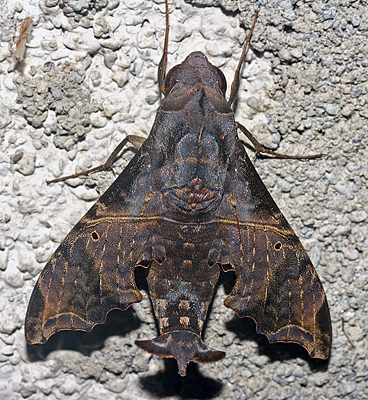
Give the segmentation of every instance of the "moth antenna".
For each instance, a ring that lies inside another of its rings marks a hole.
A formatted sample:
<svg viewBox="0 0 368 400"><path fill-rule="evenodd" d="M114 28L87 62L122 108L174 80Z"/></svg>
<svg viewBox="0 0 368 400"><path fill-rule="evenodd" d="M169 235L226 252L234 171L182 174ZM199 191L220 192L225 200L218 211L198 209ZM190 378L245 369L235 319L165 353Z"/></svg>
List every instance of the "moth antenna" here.
<svg viewBox="0 0 368 400"><path fill-rule="evenodd" d="M158 81L160 90L163 95L164 93L164 84L166 72L167 64L168 45L169 31L169 17L168 0L165 0L165 6L166 24L165 37L164 46L164 50L163 55L159 64L158 73Z"/></svg>
<svg viewBox="0 0 368 400"><path fill-rule="evenodd" d="M252 34L258 17L258 11L257 11L251 28L248 34L247 40L246 41L243 47L243 50L236 70L234 75L234 79L231 86L231 91L228 103L231 105L232 104L235 98L239 88L239 80L240 72L242 65L243 61L245 57Z"/></svg>

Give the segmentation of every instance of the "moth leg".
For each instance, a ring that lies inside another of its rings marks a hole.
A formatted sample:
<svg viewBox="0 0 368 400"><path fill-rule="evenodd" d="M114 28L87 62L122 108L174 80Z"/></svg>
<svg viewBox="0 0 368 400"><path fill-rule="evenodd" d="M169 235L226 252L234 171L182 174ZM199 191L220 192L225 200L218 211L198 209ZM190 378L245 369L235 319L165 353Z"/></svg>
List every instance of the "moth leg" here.
<svg viewBox="0 0 368 400"><path fill-rule="evenodd" d="M159 64L158 73L158 81L160 90L163 95L164 93L164 84L166 72L167 64L168 45L169 29L169 15L168 4L168 0L165 0L165 8L166 24L165 37L164 46L164 50L163 55Z"/></svg>
<svg viewBox="0 0 368 400"><path fill-rule="evenodd" d="M125 138L124 138L111 154L105 163L101 165L95 167L81 172L66 176L61 177L51 180L46 180L47 185L58 182L63 181L74 178L84 175L89 175L90 173L102 171L111 168L116 159L117 159L118 155L128 142L132 144L135 149L139 149L143 143L147 139L141 136L133 135L129 135Z"/></svg>
<svg viewBox="0 0 368 400"><path fill-rule="evenodd" d="M249 130L244 127L244 126L237 122L236 123L237 128L241 130L247 137L255 148L255 153L257 158L261 153L272 155L276 158L283 159L311 159L318 158L322 157L322 153L311 155L301 156L287 155L272 151L262 146L257 140L250 132Z"/></svg>

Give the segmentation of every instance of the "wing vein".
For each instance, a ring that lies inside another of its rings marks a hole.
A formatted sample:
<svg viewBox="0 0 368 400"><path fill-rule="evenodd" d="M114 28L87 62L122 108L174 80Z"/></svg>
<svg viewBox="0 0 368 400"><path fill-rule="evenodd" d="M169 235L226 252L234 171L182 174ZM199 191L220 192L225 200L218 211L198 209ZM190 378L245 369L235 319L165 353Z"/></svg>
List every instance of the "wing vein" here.
<svg viewBox="0 0 368 400"><path fill-rule="evenodd" d="M115 281L116 298L119 302L119 303L121 307L121 303L119 289L120 285L119 284L119 272L120 258L120 254L122 241L123 225L120 226L119 239L117 255L117 261L115 273ZM123 259L124 261L124 256Z"/></svg>
<svg viewBox="0 0 368 400"><path fill-rule="evenodd" d="M291 327L292 311L293 310L292 303L292 288L291 275L288 270L287 278L288 280L288 292L289 290L288 297L288 320L287 337L288 341L290 338L290 331ZM285 248L284 246L282 250L283 257L284 261L286 259L285 254ZM289 267L292 268L292 267L293 266Z"/></svg>
<svg viewBox="0 0 368 400"><path fill-rule="evenodd" d="M106 237L104 245L102 252L101 260L99 268L99 297L100 311L100 315L101 321L103 321L105 317L103 308L102 297L102 276L104 264L104 259L106 251L106 243L108 246L107 240L108 242L108 234L110 230L111 226L111 223L107 228L105 233ZM106 261L109 262L109 260Z"/></svg>
<svg viewBox="0 0 368 400"><path fill-rule="evenodd" d="M84 298L84 307L85 321L88 321L87 310L87 302ZM81 268L81 262L79 262L78 265L78 273L76 274L75 281L75 287L77 284L77 277ZM90 243L91 239L90 235L87 241L86 246L84 250L86 253Z"/></svg>
<svg viewBox="0 0 368 400"><path fill-rule="evenodd" d="M266 306L269 290L268 292L269 286L269 278L270 262L269 243L268 239L266 242L267 243L266 254L267 267L266 270L266 284L264 297L263 308L262 306L263 314L263 319L265 315L265 313L269 310L266 310Z"/></svg>

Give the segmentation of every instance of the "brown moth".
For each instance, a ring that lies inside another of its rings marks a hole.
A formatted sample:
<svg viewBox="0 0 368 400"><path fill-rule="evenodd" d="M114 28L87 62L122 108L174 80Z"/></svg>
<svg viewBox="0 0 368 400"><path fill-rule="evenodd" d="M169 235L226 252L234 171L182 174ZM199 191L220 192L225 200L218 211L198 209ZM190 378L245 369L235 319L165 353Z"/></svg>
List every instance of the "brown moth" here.
<svg viewBox="0 0 368 400"><path fill-rule="evenodd" d="M156 339L135 341L138 347L160 357L173 357L177 360L179 374L185 376L188 362L207 363L221 360L226 353L208 347L202 340L201 333L221 270L236 272L236 281L231 293L224 301L225 306L234 310L239 317L250 317L256 322L257 332L266 335L270 342L296 343L304 347L311 357L325 359L329 358L332 334L329 311L322 285L306 252L270 195L250 161L238 136L238 127L249 137L258 152L280 155L261 147L244 127L236 123L231 106L239 87L239 73L246 49L246 44L234 78L229 101L225 99L226 81L222 72L210 63L202 52L193 52L179 65L172 68L166 76L168 33L168 7L166 2L166 25L165 50L159 69L159 84L164 97L150 134L126 168L100 199L77 224L60 245L48 262L38 280L29 303L25 325L27 344L45 343L51 335L62 330L91 331L95 325L105 323L108 312L114 309L124 310L143 299L136 286L134 272L137 266L147 267L147 282L160 333Z"/></svg>

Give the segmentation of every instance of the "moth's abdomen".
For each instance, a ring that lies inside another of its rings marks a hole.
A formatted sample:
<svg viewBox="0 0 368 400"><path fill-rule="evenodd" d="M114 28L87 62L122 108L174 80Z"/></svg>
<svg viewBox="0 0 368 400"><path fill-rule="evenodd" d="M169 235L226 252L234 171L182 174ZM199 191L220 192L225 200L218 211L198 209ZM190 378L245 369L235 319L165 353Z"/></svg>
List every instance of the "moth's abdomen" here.
<svg viewBox="0 0 368 400"><path fill-rule="evenodd" d="M161 265L151 266L148 278L148 282L151 298L161 333L165 333L174 330L188 330L200 334L207 315L208 308L213 296L215 286L218 279L218 268L216 265L213 272L207 264L208 274L208 279L204 281L199 281L195 279L195 273L190 280L188 276L178 275L174 275L175 266L167 264L174 260L167 260ZM182 260L180 268L186 268L190 269L193 265L190 260ZM173 277L169 278L167 272L172 272ZM166 269L165 273L161 274L160 268Z"/></svg>
<svg viewBox="0 0 368 400"><path fill-rule="evenodd" d="M225 353L208 348L201 340L201 334L208 310L220 272L218 265L208 266L207 255L210 247L209 243L201 244L186 243L182 242L170 243L166 240L165 247L167 251L165 261L161 264L153 260L147 280L153 306L158 323L161 336L155 339L147 341L138 341L137 346L160 357L174 357L178 361L179 373L185 375L186 366L190 361L202 363L213 362L223 358ZM202 258L196 257L201 254Z"/></svg>

